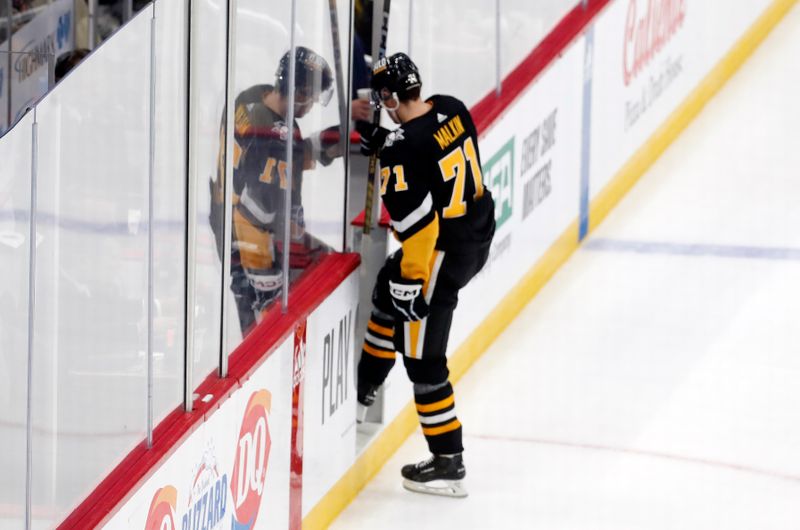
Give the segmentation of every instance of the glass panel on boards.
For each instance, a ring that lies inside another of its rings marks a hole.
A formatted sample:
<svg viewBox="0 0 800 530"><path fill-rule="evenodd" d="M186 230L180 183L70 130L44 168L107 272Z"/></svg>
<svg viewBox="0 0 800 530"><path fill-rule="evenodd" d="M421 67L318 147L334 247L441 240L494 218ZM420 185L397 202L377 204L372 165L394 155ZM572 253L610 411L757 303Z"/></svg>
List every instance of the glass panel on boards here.
<svg viewBox="0 0 800 530"><path fill-rule="evenodd" d="M148 185L150 64L150 13L144 12L98 50L85 64L56 87L36 108L38 147L36 280L33 374L33 461L32 494L34 525L56 525L146 436L147 362Z"/></svg>
<svg viewBox="0 0 800 530"><path fill-rule="evenodd" d="M0 453L0 464L4 477L0 484L0 506L6 507L0 517L0 526L23 528L25 512L27 403L29 294L31 159L33 114L29 113L10 131L0 139L0 159L4 161L0 169L0 261L4 271L0 278L0 374L0 439L4 448Z"/></svg>

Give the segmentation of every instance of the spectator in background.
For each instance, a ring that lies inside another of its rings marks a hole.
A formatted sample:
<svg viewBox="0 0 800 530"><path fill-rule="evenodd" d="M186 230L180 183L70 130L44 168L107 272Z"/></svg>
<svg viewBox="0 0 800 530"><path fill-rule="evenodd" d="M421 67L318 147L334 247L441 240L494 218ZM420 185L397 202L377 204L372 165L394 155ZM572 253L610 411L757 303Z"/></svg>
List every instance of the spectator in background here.
<svg viewBox="0 0 800 530"><path fill-rule="evenodd" d="M354 32L353 37L353 58L351 104L351 119L356 122L366 122L370 121L372 114L372 108L369 97L365 98L360 98L358 93L360 89L369 89L370 70L365 57L365 49L362 41L358 34Z"/></svg>
<svg viewBox="0 0 800 530"><path fill-rule="evenodd" d="M55 70L54 74L56 83L58 83L67 73L84 59L91 51L87 49L80 48L61 54L57 59L55 65Z"/></svg>
<svg viewBox="0 0 800 530"><path fill-rule="evenodd" d="M373 0L356 0L354 7L354 33L361 42L364 54L369 56L373 55L371 48L372 44L372 28Z"/></svg>

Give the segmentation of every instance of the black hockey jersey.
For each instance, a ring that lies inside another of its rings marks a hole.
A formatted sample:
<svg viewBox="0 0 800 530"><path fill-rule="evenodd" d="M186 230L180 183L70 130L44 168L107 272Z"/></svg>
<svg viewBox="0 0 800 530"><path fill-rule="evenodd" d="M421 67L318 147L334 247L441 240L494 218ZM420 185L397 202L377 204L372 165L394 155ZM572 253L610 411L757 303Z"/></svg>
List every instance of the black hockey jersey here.
<svg viewBox="0 0 800 530"><path fill-rule="evenodd" d="M234 189L238 197L238 209L254 226L280 233L284 214L285 191L288 184L287 155L288 128L283 118L260 102L244 102L236 106L234 140ZM295 121L293 149L292 206L299 205L301 198L302 174L305 163L305 150L299 127ZM267 90L272 87L264 85Z"/></svg>
<svg viewBox="0 0 800 530"><path fill-rule="evenodd" d="M434 248L447 252L458 253L472 252L490 244L495 229L494 204L490 191L483 184L477 132L468 110L461 101L452 97L439 95L426 100L433 106L427 113L405 123L388 135L380 156L381 166L381 195L392 220L392 227L403 246L404 254L402 270L405 277L427 279L428 260Z"/></svg>

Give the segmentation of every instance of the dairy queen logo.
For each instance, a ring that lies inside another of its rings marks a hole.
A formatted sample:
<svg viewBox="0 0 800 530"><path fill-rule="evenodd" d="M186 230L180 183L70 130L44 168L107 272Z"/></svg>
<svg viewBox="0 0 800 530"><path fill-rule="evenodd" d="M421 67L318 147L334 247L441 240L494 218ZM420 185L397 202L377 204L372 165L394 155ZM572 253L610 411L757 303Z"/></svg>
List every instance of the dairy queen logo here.
<svg viewBox="0 0 800 530"><path fill-rule="evenodd" d="M177 490L171 486L166 486L157 490L152 500L145 525L145 530L177 530L175 524L175 510L177 502Z"/></svg>
<svg viewBox="0 0 800 530"><path fill-rule="evenodd" d="M271 444L268 422L268 415L271 405L271 394L264 389L252 394L245 410L234 460L234 466L230 486L233 502L233 520L232 529L237 530L250 530L255 525L264 492L266 474Z"/></svg>

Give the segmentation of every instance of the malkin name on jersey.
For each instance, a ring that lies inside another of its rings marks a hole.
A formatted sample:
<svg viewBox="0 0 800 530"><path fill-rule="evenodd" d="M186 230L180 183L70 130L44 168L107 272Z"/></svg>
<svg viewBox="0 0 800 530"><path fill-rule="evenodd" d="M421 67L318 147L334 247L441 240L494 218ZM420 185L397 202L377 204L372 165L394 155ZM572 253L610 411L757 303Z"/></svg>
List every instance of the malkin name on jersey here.
<svg viewBox="0 0 800 530"><path fill-rule="evenodd" d="M433 135L439 146L443 150L445 149L459 137L466 132L460 117L461 116L457 115L450 120L443 126L436 131Z"/></svg>

